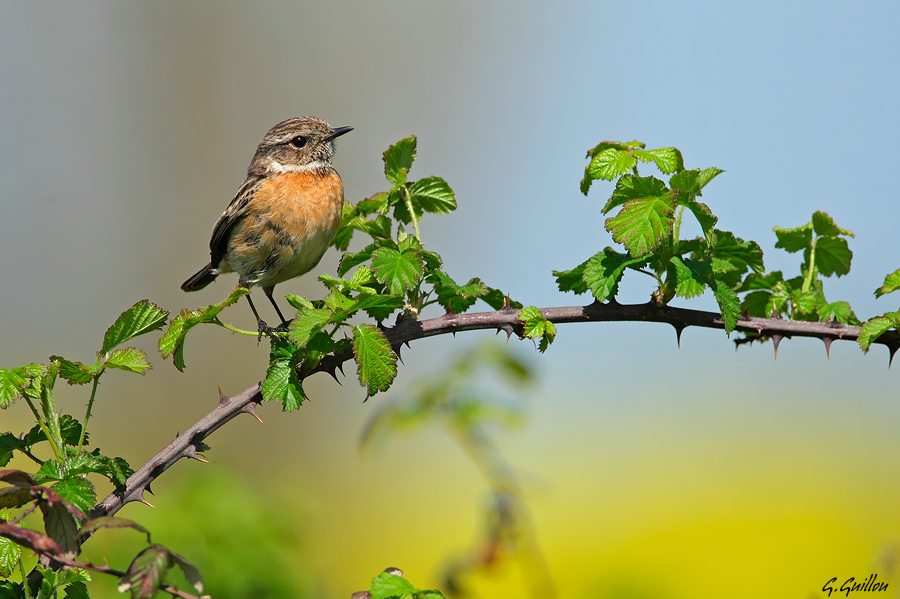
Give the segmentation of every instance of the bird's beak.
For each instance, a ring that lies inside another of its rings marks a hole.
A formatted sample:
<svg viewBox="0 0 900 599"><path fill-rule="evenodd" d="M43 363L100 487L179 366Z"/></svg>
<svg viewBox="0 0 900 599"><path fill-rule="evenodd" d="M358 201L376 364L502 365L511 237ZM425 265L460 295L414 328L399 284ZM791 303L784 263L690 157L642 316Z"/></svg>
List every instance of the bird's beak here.
<svg viewBox="0 0 900 599"><path fill-rule="evenodd" d="M332 128L330 132L324 141L329 141L334 139L353 130L353 127L339 127L335 128Z"/></svg>

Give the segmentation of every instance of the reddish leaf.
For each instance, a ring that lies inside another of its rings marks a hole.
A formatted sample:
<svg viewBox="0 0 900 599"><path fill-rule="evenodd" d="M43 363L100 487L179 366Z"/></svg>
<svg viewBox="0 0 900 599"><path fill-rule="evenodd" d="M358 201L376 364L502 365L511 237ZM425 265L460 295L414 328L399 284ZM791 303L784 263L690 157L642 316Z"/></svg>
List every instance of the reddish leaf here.
<svg viewBox="0 0 900 599"><path fill-rule="evenodd" d="M61 547L51 538L39 532L21 527L16 525L6 524L0 524L0 536L7 538L18 544L28 548L38 553L43 553L56 554L63 553Z"/></svg>

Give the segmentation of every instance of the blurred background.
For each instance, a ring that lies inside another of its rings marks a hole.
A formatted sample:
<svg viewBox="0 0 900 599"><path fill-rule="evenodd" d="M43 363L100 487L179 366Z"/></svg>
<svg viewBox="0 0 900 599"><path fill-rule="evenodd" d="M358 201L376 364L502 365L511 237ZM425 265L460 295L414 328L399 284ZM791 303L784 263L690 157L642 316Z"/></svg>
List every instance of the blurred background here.
<svg viewBox="0 0 900 599"><path fill-rule="evenodd" d="M896 297L875 300L873 292L900 263L900 206L889 184L900 154L898 6L894 3L780 2L375 2L199 1L30 3L1 0L0 10L0 367L45 361L51 353L89 362L116 315L143 297L173 311L224 299L235 281L228 279L188 296L178 286L208 260L208 232L241 183L256 145L271 125L290 116L313 115L356 129L338 142L336 164L353 203L385 188L380 152L403 136L418 135L419 155L411 176L441 175L454 187L460 208L451 216L425 219L421 234L457 281L478 276L528 305L572 305L587 300L558 292L550 270L571 268L611 242L599 211L611 188L596 184L588 199L578 192L586 150L602 140L643 140L650 147L678 146L688 168L725 168L703 195L725 228L763 245L767 268L798 272L799 259L774 248L773 226L802 226L818 208L855 233L852 274L826 286L829 300L848 300L862 319L897 308ZM557 341L543 357L527 342L509 344L539 375L530 391L514 391L531 409L526 425L497 435L498 448L518 472L536 536L559 598L818 597L829 578L891 577L900 545L899 377L881 346L864 356L853 343L834 343L829 360L818 340L785 341L774 361L771 345L735 348L721 331L686 330L679 350L668 326L635 323L560 327ZM391 438L362 454L357 447L362 428L378 407L491 333L468 333L413 343L393 390L366 402L350 368L341 385L319 374L305 384L312 401L293 414L262 406L264 424L242 417L210 437L209 465L181 462L153 485L155 509L133 503L119 514L145 523L161 541L200 565L213 597L347 597L387 566L398 566L420 587L438 587L446 558L474 546L489 486L457 443L437 427ZM139 466L216 404L218 391L234 395L263 377L268 347L211 326L191 332L184 375L154 355L156 335L142 341L155 367L145 378L112 371L102 379L91 442ZM470 581L477 597L522 597L528 576L510 564ZM118 549L129 531L100 533L90 556L124 568ZM279 286L277 292L322 297L325 289L311 275ZM646 301L651 280L631 274L623 283L621 301ZM59 389L60 407L81 416L89 389ZM31 426L26 405L0 413L2 431ZM251 311L240 305L226 314L234 325L252 327ZM318 268L334 273L338 255L331 250ZM115 580L99 580L93 589L114 595ZM711 296L686 305L714 310Z"/></svg>

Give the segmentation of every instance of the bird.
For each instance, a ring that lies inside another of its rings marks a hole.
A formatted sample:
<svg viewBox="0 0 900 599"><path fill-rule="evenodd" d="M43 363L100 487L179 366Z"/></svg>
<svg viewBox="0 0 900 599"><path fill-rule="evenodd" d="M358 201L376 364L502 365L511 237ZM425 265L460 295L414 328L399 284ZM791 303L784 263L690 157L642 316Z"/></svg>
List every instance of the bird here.
<svg viewBox="0 0 900 599"><path fill-rule="evenodd" d="M351 131L353 127L332 127L320 118L305 116L288 119L277 124L265 134L250 163L245 180L224 212L214 225L209 245L211 261L182 284L181 289L189 293L205 288L221 274L233 272L238 273L238 285L248 288L259 286L274 307L283 325L287 322L273 296L274 286L307 273L317 265L340 227L344 200L343 182L333 165L336 138ZM247 299L256 318L260 336L273 330L262 320L248 293Z"/></svg>

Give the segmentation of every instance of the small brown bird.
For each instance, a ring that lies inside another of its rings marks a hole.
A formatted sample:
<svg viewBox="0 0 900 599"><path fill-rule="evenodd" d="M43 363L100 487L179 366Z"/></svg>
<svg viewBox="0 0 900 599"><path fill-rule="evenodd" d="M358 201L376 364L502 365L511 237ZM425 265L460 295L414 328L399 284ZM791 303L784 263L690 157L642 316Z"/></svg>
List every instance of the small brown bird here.
<svg viewBox="0 0 900 599"><path fill-rule="evenodd" d="M272 295L275 285L308 272L317 265L340 226L344 198L342 180L332 165L335 149L333 139L350 131L352 127L333 128L324 121L314 117L298 117L278 123L263 138L250 164L246 178L234 198L214 226L210 243L210 262L181 286L184 291L197 291L209 285L219 274L237 272L240 286L260 285L282 321L286 321ZM246 295L261 332L270 330Z"/></svg>

